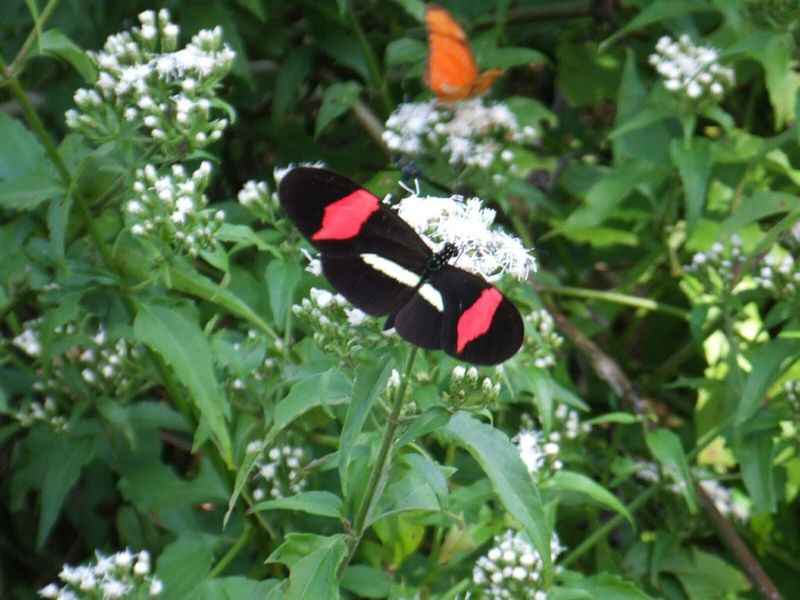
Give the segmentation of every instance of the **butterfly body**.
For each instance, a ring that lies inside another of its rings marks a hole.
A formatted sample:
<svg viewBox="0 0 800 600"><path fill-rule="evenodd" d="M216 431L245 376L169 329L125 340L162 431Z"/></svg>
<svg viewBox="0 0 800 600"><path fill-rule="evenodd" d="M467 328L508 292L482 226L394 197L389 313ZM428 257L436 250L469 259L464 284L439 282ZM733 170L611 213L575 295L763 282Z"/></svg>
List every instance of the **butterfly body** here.
<svg viewBox="0 0 800 600"><path fill-rule="evenodd" d="M468 39L464 31L447 10L435 5L427 5L425 16L429 46L429 53L425 81L428 86L442 102L453 102L475 97L485 93L502 73L502 69L492 69L479 73Z"/></svg>
<svg viewBox="0 0 800 600"><path fill-rule="evenodd" d="M377 197L347 178L323 169L300 167L289 172L280 183L279 196L284 210L302 233L320 252L323 273L334 288L355 306L372 316L387 315L387 328L394 327L400 336L413 344L429 349L441 349L459 359L477 364L498 364L516 353L522 343L523 329L522 320L515 306L493 286L480 277L449 264L458 252L450 243L435 254L411 227L392 210L382 205Z"/></svg>

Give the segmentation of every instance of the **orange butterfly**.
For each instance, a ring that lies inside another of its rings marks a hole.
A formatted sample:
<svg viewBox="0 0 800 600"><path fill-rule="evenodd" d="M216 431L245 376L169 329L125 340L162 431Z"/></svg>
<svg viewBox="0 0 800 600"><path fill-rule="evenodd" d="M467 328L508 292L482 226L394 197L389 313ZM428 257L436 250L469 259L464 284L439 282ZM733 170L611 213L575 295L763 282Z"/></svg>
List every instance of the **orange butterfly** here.
<svg viewBox="0 0 800 600"><path fill-rule="evenodd" d="M429 44L429 53L427 69L425 75L425 82L441 102L453 102L475 97L484 93L502 73L501 69L490 69L479 74L475 60L464 31L448 11L436 5L427 5L425 15Z"/></svg>

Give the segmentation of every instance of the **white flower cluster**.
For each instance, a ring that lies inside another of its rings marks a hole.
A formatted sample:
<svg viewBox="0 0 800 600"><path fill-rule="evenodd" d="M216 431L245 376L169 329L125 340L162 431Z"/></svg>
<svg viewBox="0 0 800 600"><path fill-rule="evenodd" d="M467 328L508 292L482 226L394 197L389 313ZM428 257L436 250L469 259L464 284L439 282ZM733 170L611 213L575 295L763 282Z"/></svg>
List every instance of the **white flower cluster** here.
<svg viewBox="0 0 800 600"><path fill-rule="evenodd" d="M683 267L687 273L695 274L702 280L713 287L723 286L728 288L737 278L741 267L745 259L742 249L742 242L738 234L733 234L727 244L719 242L714 243L709 251L695 253L690 264Z"/></svg>
<svg viewBox="0 0 800 600"><path fill-rule="evenodd" d="M71 382L71 371L79 372L84 382L94 393L121 396L137 385L137 374L140 350L137 346L131 347L124 338L111 340L104 326L99 325L76 340L76 345L54 357L47 370L48 378L34 382L33 387L36 392L45 395L43 402L34 401L19 411L17 418L24 424L37 420L45 419L58 429L63 429L66 425L63 418L56 415L57 403L55 398L65 393L75 395L80 393ZM24 323L23 333L14 338L13 343L35 358L41 356L42 319L35 319ZM63 336L75 336L79 331L75 323L69 322L54 328L53 333Z"/></svg>
<svg viewBox="0 0 800 600"><path fill-rule="evenodd" d="M239 192L237 198L240 203L247 208L258 205L265 205L269 201L271 197L268 185L265 181L248 180Z"/></svg>
<svg viewBox="0 0 800 600"><path fill-rule="evenodd" d="M316 344L325 351L350 360L355 351L368 347L372 348L386 336L377 320L369 319L367 314L351 305L341 294L334 294L324 289L311 288L308 297L292 307L293 314L301 321L306 323L314 331L313 338Z"/></svg>
<svg viewBox="0 0 800 600"><path fill-rule="evenodd" d="M56 431L65 431L70 427L66 417L59 413L59 408L55 400L52 396L46 396L43 401L27 399L23 400L21 406L16 410L11 412L10 416L16 420L24 427L30 427L38 423L43 423L48 425Z"/></svg>
<svg viewBox="0 0 800 600"><path fill-rule="evenodd" d="M790 406L796 415L800 418L800 380L793 380L784 383L783 388L786 398Z"/></svg>
<svg viewBox="0 0 800 600"><path fill-rule="evenodd" d="M695 45L689 36L684 34L677 41L666 35L659 39L655 48L656 52L649 56L650 63L664 79L664 87L671 92L680 94L693 101L709 98L715 100L721 99L727 90L733 86L735 81L733 69L719 65L719 52L712 47Z"/></svg>
<svg viewBox="0 0 800 600"><path fill-rule="evenodd" d="M216 118L214 108L220 106L215 93L220 81L230 70L236 54L222 41L221 28L199 31L185 48L176 51L179 27L170 21L169 11L163 9L158 12L146 11L138 15L141 26L109 37L102 51L88 54L95 63L99 73L94 89L80 89L75 93L74 100L79 110L72 109L66 112L66 125L100 141L115 137L125 125L144 131L160 146L175 148L183 145L182 152L201 148L220 138L228 123L227 118Z"/></svg>
<svg viewBox="0 0 800 600"><path fill-rule="evenodd" d="M744 522L750 519L750 501L741 493L732 491L710 477L709 473L702 469L692 469L692 475L710 498L719 512L726 517L731 515ZM661 471L656 463L646 461L636 462L635 476L640 480L652 483L658 483L662 481L662 475L671 481L665 488L677 495L682 494L686 486L678 477L673 467L662 466Z"/></svg>
<svg viewBox="0 0 800 600"><path fill-rule="evenodd" d="M217 354L217 361L221 363L221 367L225 373L225 381L233 393L241 393L247 390L263 390L263 382L273 371L278 363L275 354L280 354L283 349L283 342L279 339L274 340L272 346L273 356L269 356L270 348L265 337L253 329L246 332L246 337L237 331L221 330L215 334L215 342L223 338L234 338L229 347L235 357L231 360L231 353L225 351Z"/></svg>
<svg viewBox="0 0 800 600"><path fill-rule="evenodd" d="M496 214L494 210L484 207L479 198L465 199L461 196L443 197L422 196L412 191L409 196L401 200L395 207L400 217L408 223L423 239L435 253L447 243L454 244L460 253L453 264L458 267L480 275L493 282L506 273L520 280L526 279L530 271L536 271L536 260L519 239L505 232L492 229Z"/></svg>
<svg viewBox="0 0 800 600"><path fill-rule="evenodd" d="M547 600L548 596L541 588L541 580L543 563L539 554L525 536L518 532L508 530L501 536L495 537L495 545L483 556L478 559L473 569L472 581L477 598L495 600ZM551 543L551 555L554 561L564 549L554 533Z"/></svg>
<svg viewBox="0 0 800 600"><path fill-rule="evenodd" d="M537 480L544 478L552 472L560 470L563 466L563 461L559 458L561 434L557 432L551 432L547 437L543 432L535 430L531 426L522 428L512 440L519 448L520 456L532 477Z"/></svg>
<svg viewBox="0 0 800 600"><path fill-rule="evenodd" d="M747 522L750 518L750 503L748 499L741 494L736 494L730 489L724 486L714 479L701 479L699 484L712 501L717 510L725 517L733 516L736 519L742 522Z"/></svg>
<svg viewBox="0 0 800 600"><path fill-rule="evenodd" d="M540 133L531 125L521 126L513 112L504 103L485 104L483 99L478 98L452 105L441 105L435 99L426 102L401 104L388 118L382 138L391 150L406 155L417 156L429 153L433 155L444 154L451 165L462 165L486 170L494 166L499 170L506 171L514 158L513 145L536 143Z"/></svg>
<svg viewBox="0 0 800 600"><path fill-rule="evenodd" d="M101 598L105 600L112 600L126 598L157 597L163 592L163 582L151 574L150 554L146 551L133 553L127 549L109 556L96 552L96 560L92 565L74 567L65 564L58 576L64 585L52 583L37 591L41 598L61 600L78 600L84 598Z"/></svg>
<svg viewBox="0 0 800 600"><path fill-rule="evenodd" d="M284 445L280 447L272 447L266 453L266 459L260 459L256 461L253 473L254 482L253 497L255 501L282 498L298 494L304 490L307 484L302 475L302 471L309 461L303 448ZM247 452L252 454L265 452L261 441L254 441L247 445Z"/></svg>
<svg viewBox="0 0 800 600"><path fill-rule="evenodd" d="M569 440L573 440L584 434L589 433L592 429L591 424L581 422L579 414L577 410L571 409L565 404L560 404L555 410L554 415L558 422L558 427L562 432L564 437ZM557 438L555 441L559 441Z"/></svg>
<svg viewBox="0 0 800 600"><path fill-rule="evenodd" d="M160 239L193 256L213 245L216 233L225 218L224 211L206 209L208 202L205 191L210 179L211 163L204 160L193 173L188 174L182 165L174 164L168 174L159 173L152 164L137 170L133 190L138 195L125 205L130 230L134 235Z"/></svg>
<svg viewBox="0 0 800 600"><path fill-rule="evenodd" d="M754 278L756 285L767 290L780 299L795 295L800 287L800 262L796 261L791 255L787 254L781 258L776 257L772 252L764 257L762 266Z"/></svg>
<svg viewBox="0 0 800 600"><path fill-rule="evenodd" d="M554 320L547 310L543 309L538 309L526 315L525 319L532 324L535 329L534 338L532 341L534 360L534 366L541 369L545 369L555 366L556 362L556 353L563 344L563 337L554 331Z"/></svg>
<svg viewBox="0 0 800 600"><path fill-rule="evenodd" d="M478 369L472 365L468 368L458 364L452 371L448 388L443 394L443 399L450 408L455 410L483 408L495 402L499 396L501 389L500 382L494 381L489 377L480 378Z"/></svg>
<svg viewBox="0 0 800 600"><path fill-rule="evenodd" d="M12 339L12 343L30 356L35 358L41 354L42 348L40 332L39 330L42 323L41 317L24 322L21 333ZM71 330L67 334L74 334L74 325L70 325Z"/></svg>

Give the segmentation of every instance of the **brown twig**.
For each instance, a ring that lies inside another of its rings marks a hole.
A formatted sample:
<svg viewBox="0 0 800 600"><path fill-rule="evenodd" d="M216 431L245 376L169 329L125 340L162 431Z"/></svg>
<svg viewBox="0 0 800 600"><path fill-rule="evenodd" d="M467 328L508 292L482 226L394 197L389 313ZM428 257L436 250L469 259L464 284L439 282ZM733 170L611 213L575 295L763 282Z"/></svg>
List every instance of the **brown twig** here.
<svg viewBox="0 0 800 600"><path fill-rule="evenodd" d="M706 514L714 525L718 533L728 549L745 571L748 578L758 591L762 597L768 600L782 600L782 596L760 564L753 556L749 549L727 519L719 512L711 499L699 484L695 489Z"/></svg>
<svg viewBox="0 0 800 600"><path fill-rule="evenodd" d="M551 303L547 303L547 308L551 313L560 331L565 334L580 351L588 357L597 375L608 384L637 415L649 417L650 412L647 404L638 393L636 388L617 362L577 328L572 322ZM713 524L721 540L740 565L753 585L765 600L781 600L782 596L733 526L717 509L702 488L698 484L697 491L703 509ZM645 427L652 427L654 419L644 418Z"/></svg>

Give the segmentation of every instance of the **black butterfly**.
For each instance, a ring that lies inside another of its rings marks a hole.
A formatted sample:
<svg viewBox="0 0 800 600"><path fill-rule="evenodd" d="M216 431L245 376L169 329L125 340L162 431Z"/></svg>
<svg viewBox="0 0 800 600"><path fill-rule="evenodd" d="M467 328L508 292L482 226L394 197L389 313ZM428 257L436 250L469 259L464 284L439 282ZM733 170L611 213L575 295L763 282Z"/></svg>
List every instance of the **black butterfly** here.
<svg viewBox="0 0 800 600"><path fill-rule="evenodd" d="M409 225L371 193L348 178L324 169L297 167L284 176L279 187L280 202L287 214L303 234L320 252L323 272L333 287L355 306L372 316L387 315L386 329L394 327L399 335L411 343L427 349L441 349L458 359L480 365L498 364L514 355L521 346L523 338L523 322L517 309L505 296L483 278L448 264L457 254L456 246L449 244L435 254Z"/></svg>

